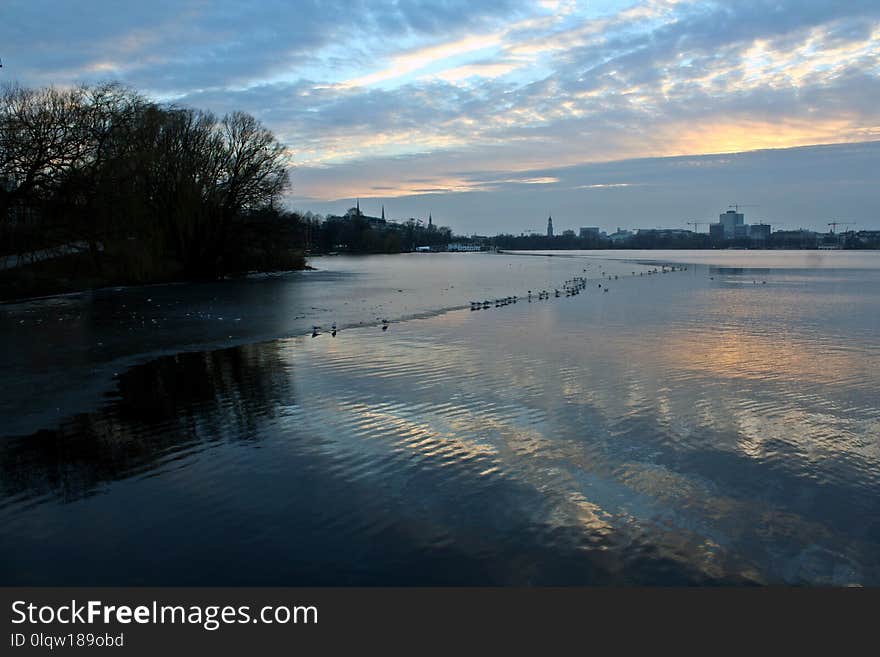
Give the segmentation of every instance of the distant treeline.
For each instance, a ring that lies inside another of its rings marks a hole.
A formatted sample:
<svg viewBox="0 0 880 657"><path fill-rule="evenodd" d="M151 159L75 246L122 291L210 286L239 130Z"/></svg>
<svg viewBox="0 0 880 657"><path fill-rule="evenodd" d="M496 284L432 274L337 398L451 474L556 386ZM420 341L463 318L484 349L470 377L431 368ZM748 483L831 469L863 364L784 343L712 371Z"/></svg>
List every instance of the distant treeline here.
<svg viewBox="0 0 880 657"><path fill-rule="evenodd" d="M228 273L256 269L303 267L298 218L276 208L288 183L286 148L251 115L236 111L221 118L202 110L159 105L118 84L68 89L5 87L0 94L0 255L19 255L33 260L32 266L0 269L0 287L5 296L48 288L76 287L84 282L108 283L215 278Z"/></svg>

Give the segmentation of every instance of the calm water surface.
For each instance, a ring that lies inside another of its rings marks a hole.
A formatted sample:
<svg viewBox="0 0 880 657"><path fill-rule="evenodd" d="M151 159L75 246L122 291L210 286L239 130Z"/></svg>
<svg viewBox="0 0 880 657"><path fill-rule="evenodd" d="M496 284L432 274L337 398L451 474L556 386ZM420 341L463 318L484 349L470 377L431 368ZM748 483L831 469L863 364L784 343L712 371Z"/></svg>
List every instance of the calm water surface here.
<svg viewBox="0 0 880 657"><path fill-rule="evenodd" d="M0 584L716 584L781 583L824 585L880 585L880 253L646 252L494 256L469 254L315 261L322 271L205 286L170 286L114 291L0 307L0 335L8 346L0 374ZM558 286L574 274L591 279L581 295L470 312L467 301ZM311 324L344 326L337 336L308 337ZM691 263L686 271L646 274L660 263ZM385 332L376 320L393 320Z"/></svg>

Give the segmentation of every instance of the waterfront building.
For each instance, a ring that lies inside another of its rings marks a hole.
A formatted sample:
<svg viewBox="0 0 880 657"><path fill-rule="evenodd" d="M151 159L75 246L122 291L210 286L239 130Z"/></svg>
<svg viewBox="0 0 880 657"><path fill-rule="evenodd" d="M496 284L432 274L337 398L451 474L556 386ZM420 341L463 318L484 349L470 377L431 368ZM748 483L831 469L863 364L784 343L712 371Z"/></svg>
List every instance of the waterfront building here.
<svg viewBox="0 0 880 657"><path fill-rule="evenodd" d="M599 237L600 233L599 227L581 227L578 235L582 238L595 238Z"/></svg>

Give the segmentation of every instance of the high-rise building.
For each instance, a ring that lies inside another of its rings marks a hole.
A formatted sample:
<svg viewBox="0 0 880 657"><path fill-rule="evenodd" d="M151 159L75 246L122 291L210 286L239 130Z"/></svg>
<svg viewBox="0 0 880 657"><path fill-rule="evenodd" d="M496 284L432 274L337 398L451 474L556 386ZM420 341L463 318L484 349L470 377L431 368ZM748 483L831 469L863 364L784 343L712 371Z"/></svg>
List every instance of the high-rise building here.
<svg viewBox="0 0 880 657"><path fill-rule="evenodd" d="M729 210L720 215L720 219L719 223L723 226L724 234L725 239L733 239L744 235L745 228L736 228L744 226L744 214L733 210Z"/></svg>
<svg viewBox="0 0 880 657"><path fill-rule="evenodd" d="M578 235L582 238L595 237L599 237L600 233L599 227L581 227Z"/></svg>
<svg viewBox="0 0 880 657"><path fill-rule="evenodd" d="M548 216L547 231L547 237L552 237L554 236L552 220L552 216L550 216L549 218Z"/></svg>

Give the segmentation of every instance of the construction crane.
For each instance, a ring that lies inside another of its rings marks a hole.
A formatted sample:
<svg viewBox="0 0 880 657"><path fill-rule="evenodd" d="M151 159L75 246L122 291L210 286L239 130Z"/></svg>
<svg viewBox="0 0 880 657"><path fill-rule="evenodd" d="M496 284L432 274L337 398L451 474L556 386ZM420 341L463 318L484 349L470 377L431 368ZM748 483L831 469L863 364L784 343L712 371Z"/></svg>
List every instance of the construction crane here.
<svg viewBox="0 0 880 657"><path fill-rule="evenodd" d="M855 222L845 222L831 221L833 222L828 222L828 224L831 228L831 234L834 234L838 225L854 225Z"/></svg>
<svg viewBox="0 0 880 657"><path fill-rule="evenodd" d="M728 209L733 208L738 213L740 208L751 207L761 207L757 205L745 204L741 204L735 203L730 205L729 204Z"/></svg>
<svg viewBox="0 0 880 657"><path fill-rule="evenodd" d="M703 222L695 221L692 222L688 221L690 222L686 222L685 221L686 225L690 225L694 227L694 232L699 232L699 226L704 225L710 225L711 222L705 221L707 222Z"/></svg>

